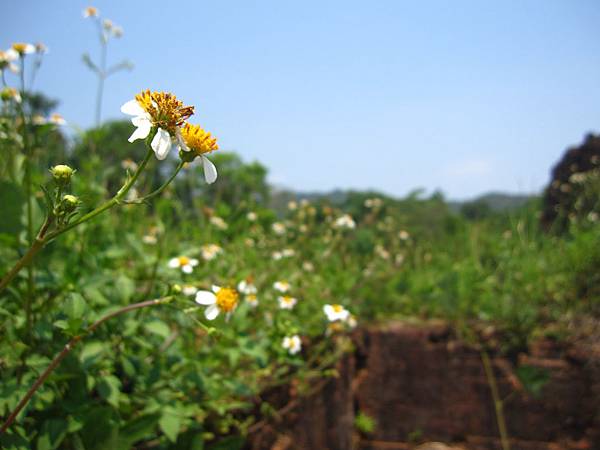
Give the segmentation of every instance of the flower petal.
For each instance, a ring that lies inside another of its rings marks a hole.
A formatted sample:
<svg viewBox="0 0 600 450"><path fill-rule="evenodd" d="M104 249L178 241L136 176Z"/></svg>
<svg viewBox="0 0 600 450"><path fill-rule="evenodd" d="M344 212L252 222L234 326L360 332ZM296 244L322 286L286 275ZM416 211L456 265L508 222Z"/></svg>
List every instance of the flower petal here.
<svg viewBox="0 0 600 450"><path fill-rule="evenodd" d="M220 312L219 309L216 304L214 304L210 306L205 310L205 316L208 320L212 320L216 318Z"/></svg>
<svg viewBox="0 0 600 450"><path fill-rule="evenodd" d="M217 172L216 168L212 162L207 158L204 156L202 156L203 167L204 171L205 179L208 184L211 184L215 182L217 178Z"/></svg>
<svg viewBox="0 0 600 450"><path fill-rule="evenodd" d="M191 260L190 258L189 265L193 267L194 267L198 265L199 263L198 259L192 258Z"/></svg>
<svg viewBox="0 0 600 450"><path fill-rule="evenodd" d="M215 294L218 293L221 288L221 287L216 285L212 285L212 290Z"/></svg>
<svg viewBox="0 0 600 450"><path fill-rule="evenodd" d="M136 129L132 134L128 140L130 143L133 142L138 139L144 139L147 137L150 132L151 128L151 123L148 121L139 121Z"/></svg>
<svg viewBox="0 0 600 450"><path fill-rule="evenodd" d="M125 114L136 116L140 116L146 114L145 110L141 107L137 101L137 100L134 99L127 102L121 106L121 112Z"/></svg>
<svg viewBox="0 0 600 450"><path fill-rule="evenodd" d="M216 300L216 296L212 293L208 291L203 291L203 290L197 292L195 298L195 302L201 305L211 305L215 304Z"/></svg>
<svg viewBox="0 0 600 450"><path fill-rule="evenodd" d="M172 144L171 139L169 133L161 128L159 128L151 143L151 146L155 153L158 160L164 160L168 154L171 148Z"/></svg>
<svg viewBox="0 0 600 450"><path fill-rule="evenodd" d="M177 144L183 151L187 152L191 151L189 147L187 145L181 133L181 131L179 127L176 130L176 136L175 134Z"/></svg>
<svg viewBox="0 0 600 450"><path fill-rule="evenodd" d="M183 266L182 267L182 271L187 274L191 274L193 271L193 267L191 265L187 264Z"/></svg>
<svg viewBox="0 0 600 450"><path fill-rule="evenodd" d="M180 264L179 263L179 258L173 258L169 260L168 265L171 268L178 268Z"/></svg>

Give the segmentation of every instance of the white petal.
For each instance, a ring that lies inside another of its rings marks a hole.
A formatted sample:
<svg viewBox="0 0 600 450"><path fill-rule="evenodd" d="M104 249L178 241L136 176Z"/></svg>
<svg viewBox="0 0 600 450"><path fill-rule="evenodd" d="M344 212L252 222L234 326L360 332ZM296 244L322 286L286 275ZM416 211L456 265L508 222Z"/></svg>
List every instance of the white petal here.
<svg viewBox="0 0 600 450"><path fill-rule="evenodd" d="M180 264L179 263L179 258L173 258L169 260L168 266L171 268L178 268Z"/></svg>
<svg viewBox="0 0 600 450"><path fill-rule="evenodd" d="M334 313L333 307L329 304L325 304L323 308L324 313L328 316Z"/></svg>
<svg viewBox="0 0 600 450"><path fill-rule="evenodd" d="M151 119L149 115L145 113L144 114L135 116L131 118L131 121L134 126L138 127L142 125L145 126L150 126L151 128Z"/></svg>
<svg viewBox="0 0 600 450"><path fill-rule="evenodd" d="M193 267L191 265L187 264L183 266L182 267L182 271L187 274L191 274L193 271Z"/></svg>
<svg viewBox="0 0 600 450"><path fill-rule="evenodd" d="M216 301L216 296L212 293L208 291L198 291L195 298L195 302L201 305L213 305Z"/></svg>
<svg viewBox="0 0 600 450"><path fill-rule="evenodd" d="M221 287L216 285L212 285L212 290L215 294L218 293L221 288Z"/></svg>
<svg viewBox="0 0 600 450"><path fill-rule="evenodd" d="M136 129L132 134L128 140L130 143L133 142L138 139L144 139L147 137L150 132L151 128L151 123L148 121L139 121Z"/></svg>
<svg viewBox="0 0 600 450"><path fill-rule="evenodd" d="M5 53L6 60L10 62L10 61L14 61L18 59L19 58L19 54L13 48L9 48Z"/></svg>
<svg viewBox="0 0 600 450"><path fill-rule="evenodd" d="M145 114L145 110L141 107L137 101L137 100L134 99L127 102L121 106L121 112L125 114L136 116L141 116Z"/></svg>
<svg viewBox="0 0 600 450"><path fill-rule="evenodd" d="M176 139L177 143L182 150L186 152L190 152L190 149L185 142L185 141L181 133L181 131L179 127L176 130Z"/></svg>
<svg viewBox="0 0 600 450"><path fill-rule="evenodd" d="M158 160L164 160L168 154L171 148L172 144L171 139L169 133L161 128L159 128L151 143L151 146L154 151Z"/></svg>
<svg viewBox="0 0 600 450"><path fill-rule="evenodd" d="M208 320L212 320L216 318L220 312L218 307L214 304L210 306L205 310L205 316Z"/></svg>
<svg viewBox="0 0 600 450"><path fill-rule="evenodd" d="M190 258L189 265L193 267L197 266L199 262L198 259L192 258L191 260Z"/></svg>
<svg viewBox="0 0 600 450"><path fill-rule="evenodd" d="M202 157L203 167L204 171L205 179L207 183L211 184L215 182L217 178L217 172L216 168L212 162L207 158L203 156Z"/></svg>

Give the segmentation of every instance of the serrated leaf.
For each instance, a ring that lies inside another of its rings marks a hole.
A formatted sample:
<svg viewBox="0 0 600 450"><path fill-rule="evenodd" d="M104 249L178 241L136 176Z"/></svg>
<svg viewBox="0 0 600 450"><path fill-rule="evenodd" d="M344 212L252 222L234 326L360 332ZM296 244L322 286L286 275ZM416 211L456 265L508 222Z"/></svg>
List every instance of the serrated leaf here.
<svg viewBox="0 0 600 450"><path fill-rule="evenodd" d="M160 418L159 423L160 428L166 436L171 442L175 442L179 433L181 426L181 421L180 417L174 414L172 410L167 409Z"/></svg>

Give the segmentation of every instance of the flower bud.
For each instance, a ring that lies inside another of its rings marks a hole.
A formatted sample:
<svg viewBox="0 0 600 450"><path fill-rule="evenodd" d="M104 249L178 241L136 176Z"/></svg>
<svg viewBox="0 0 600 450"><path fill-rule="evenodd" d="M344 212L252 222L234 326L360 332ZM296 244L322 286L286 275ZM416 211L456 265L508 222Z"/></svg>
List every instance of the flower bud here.
<svg viewBox="0 0 600 450"><path fill-rule="evenodd" d="M72 176L75 172L72 168L67 165L61 165L57 165L51 168L50 171L53 176L55 181L59 184L65 185L69 183Z"/></svg>
<svg viewBox="0 0 600 450"><path fill-rule="evenodd" d="M65 194L62 198L61 205L61 209L66 212L71 212L75 210L79 204L80 203L79 198L75 196L70 194Z"/></svg>

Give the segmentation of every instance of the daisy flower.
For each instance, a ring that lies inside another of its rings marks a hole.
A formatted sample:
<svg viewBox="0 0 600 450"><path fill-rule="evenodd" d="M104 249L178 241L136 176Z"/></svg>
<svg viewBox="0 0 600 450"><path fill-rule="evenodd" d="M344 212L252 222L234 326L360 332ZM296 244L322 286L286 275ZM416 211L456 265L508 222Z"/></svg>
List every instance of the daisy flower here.
<svg viewBox="0 0 600 450"><path fill-rule="evenodd" d="M222 248L219 246L215 244L206 244L201 247L201 253L202 257L205 261L209 261L214 259L218 255L222 252Z"/></svg>
<svg viewBox="0 0 600 450"><path fill-rule="evenodd" d="M279 280L281 281L276 281L273 285L274 289L282 293L288 292L290 288L290 283L284 280Z"/></svg>
<svg viewBox="0 0 600 450"><path fill-rule="evenodd" d="M293 297L289 296L279 296L278 299L280 309L285 309L290 310L294 308L294 307L297 303L297 299Z"/></svg>
<svg viewBox="0 0 600 450"><path fill-rule="evenodd" d="M167 156L173 145L183 148L184 144L181 135L180 127L194 112L194 106L185 106L173 94L146 90L136 96L121 107L122 113L134 116L131 120L136 129L128 140L132 142L138 139L145 139L155 127L157 131L151 142L151 148L155 153L158 160L164 160Z"/></svg>
<svg viewBox="0 0 600 450"><path fill-rule="evenodd" d="M285 336L282 342L282 347L287 350L288 350L289 354L294 355L301 351L301 341L299 335L295 335L291 336Z"/></svg>
<svg viewBox="0 0 600 450"><path fill-rule="evenodd" d="M350 315L350 312L341 305L337 304L329 305L331 304L326 304L323 308L324 313L326 314L327 318L330 322L334 322L339 320L346 321Z"/></svg>
<svg viewBox="0 0 600 450"><path fill-rule="evenodd" d="M182 150L188 153L180 155L187 161L191 161L197 157L201 157L206 182L210 184L217 180L217 171L215 165L204 155L219 149L216 138L212 137L210 133L206 131L199 126L185 123L180 132L180 141Z"/></svg>
<svg viewBox="0 0 600 450"><path fill-rule="evenodd" d="M171 268L180 268L184 273L188 274L192 273L194 267L198 265L199 261L196 259L185 256L180 256L171 259L167 265Z"/></svg>
<svg viewBox="0 0 600 450"><path fill-rule="evenodd" d="M7 68L14 73L19 73L19 67L12 63L18 58L18 53L11 48L7 51L0 51L0 72Z"/></svg>
<svg viewBox="0 0 600 450"><path fill-rule="evenodd" d="M256 308L257 307L259 302L256 294L249 294L245 296L245 300L252 308Z"/></svg>
<svg viewBox="0 0 600 450"><path fill-rule="evenodd" d="M238 291L246 295L250 295L255 294L257 293L257 289L255 285L253 284L251 279L247 279L239 282L237 288Z"/></svg>
<svg viewBox="0 0 600 450"><path fill-rule="evenodd" d="M340 228L353 229L356 227L356 224L350 215L346 214L345 214L335 220L334 225L336 228Z"/></svg>
<svg viewBox="0 0 600 450"><path fill-rule="evenodd" d="M14 50L19 56L23 56L23 55L35 53L36 49L36 48L33 44L27 43L13 43L12 46L12 50Z"/></svg>
<svg viewBox="0 0 600 450"><path fill-rule="evenodd" d="M83 16L84 18L93 17L98 17L99 15L99 10L96 8L92 6L87 6L83 11Z"/></svg>
<svg viewBox="0 0 600 450"><path fill-rule="evenodd" d="M210 223L220 230L225 230L228 228L228 224L225 221L225 220L218 216L214 216L210 217Z"/></svg>
<svg viewBox="0 0 600 450"><path fill-rule="evenodd" d="M272 229L276 235L281 235L285 234L286 230L286 228L284 224L280 222L276 222L272 224Z"/></svg>
<svg viewBox="0 0 600 450"><path fill-rule="evenodd" d="M196 293L195 302L208 308L205 311L205 316L207 320L214 320L223 311L226 315L226 320L228 320L231 314L238 304L238 294L234 289L228 288L222 288L213 284L212 291L199 291Z"/></svg>

